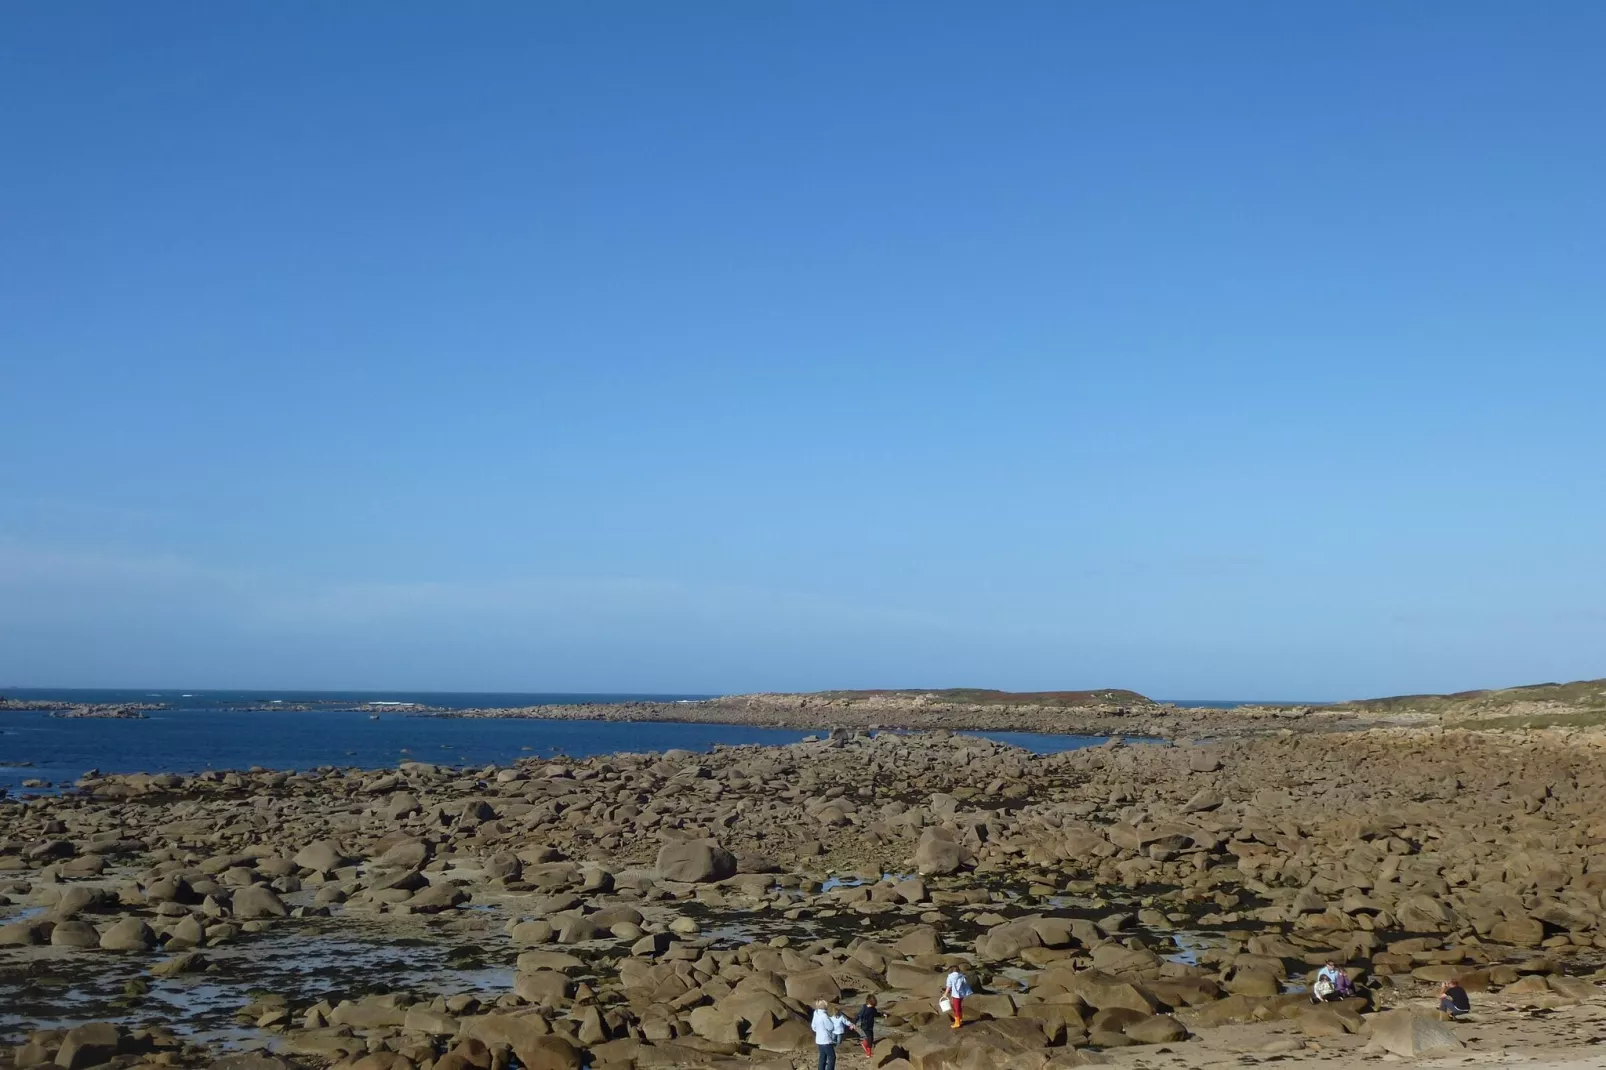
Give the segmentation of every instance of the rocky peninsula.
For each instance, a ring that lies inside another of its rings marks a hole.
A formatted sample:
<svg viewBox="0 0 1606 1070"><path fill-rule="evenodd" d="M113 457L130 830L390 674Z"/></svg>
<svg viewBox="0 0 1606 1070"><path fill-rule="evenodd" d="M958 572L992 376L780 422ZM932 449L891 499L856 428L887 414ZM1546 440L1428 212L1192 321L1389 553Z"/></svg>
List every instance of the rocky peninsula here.
<svg viewBox="0 0 1606 1070"><path fill-rule="evenodd" d="M1247 704L1226 708L1185 706L1157 701L1124 689L1021 693L974 689L838 691L797 694L753 694L722 696L700 701L638 702L450 710L416 707L406 711L434 716L574 720L702 722L829 730L872 731L878 729L1010 731L1064 734L1140 736L1166 739L1255 735L1290 724L1303 732L1410 726L1447 726L1475 723L1480 727L1583 727L1606 724L1606 679L1444 695L1420 695L1325 704Z"/></svg>
<svg viewBox="0 0 1606 1070"><path fill-rule="evenodd" d="M567 759L465 769L408 762L396 769L93 776L64 795L0 801L0 1037L0 1067L201 1066L238 1070L334 1065L346 1070L499 1070L514 1060L526 1068L795 1067L815 1057L804 1014L817 998L852 1007L874 993L887 1017L870 1057L843 1045L843 1067L1039 1070L1104 1062L1131 1067L1237 1065L1269 1059L1356 1061L1369 1056L1577 1059L1605 1036L1606 738L1590 729L1479 730L1400 726L1317 732L1327 713L1297 716L1268 715L1206 744L1121 743L1045 756L944 731L870 734L845 728L797 745ZM1316 1007L1303 990L1313 969L1333 958L1359 981L1356 997ZM976 985L963 1029L952 1030L933 1004L945 973L957 965ZM1471 1023L1441 1024L1431 1015L1437 982L1454 975L1474 996ZM856 715L885 705L870 697L822 700ZM785 713L786 700L763 698L748 708Z"/></svg>
<svg viewBox="0 0 1606 1070"><path fill-rule="evenodd" d="M1253 734L1285 721L1305 721L1304 730L1392 723L1392 717L1351 710L1333 713L1321 706L1241 706L1226 710L1156 702L1133 692L1116 690L1025 694L960 689L945 691L891 691L732 695L697 701L639 701L609 704L544 705L531 707L408 711L444 717L716 723L815 730L875 731L880 729L998 731L1167 738Z"/></svg>
<svg viewBox="0 0 1606 1070"><path fill-rule="evenodd" d="M123 705L82 705L69 708L52 710L46 716L59 719L93 719L140 720L147 719L147 713L141 708Z"/></svg>
<svg viewBox="0 0 1606 1070"><path fill-rule="evenodd" d="M8 711L42 711L53 717L79 719L144 719L148 711L163 710L169 708L163 703L88 703L54 700L22 700L0 697L0 713Z"/></svg>

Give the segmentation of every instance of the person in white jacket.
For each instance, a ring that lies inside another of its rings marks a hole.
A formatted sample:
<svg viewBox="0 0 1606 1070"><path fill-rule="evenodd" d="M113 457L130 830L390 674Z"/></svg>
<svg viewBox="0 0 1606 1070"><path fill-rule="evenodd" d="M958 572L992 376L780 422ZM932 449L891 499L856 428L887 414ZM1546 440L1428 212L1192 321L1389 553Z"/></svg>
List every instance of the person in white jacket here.
<svg viewBox="0 0 1606 1070"><path fill-rule="evenodd" d="M944 988L944 997L950 1001L953 1020L951 1028L956 1029L961 1027L963 1018L962 1005L964 998L972 994L972 989L964 973L956 967L946 978Z"/></svg>
<svg viewBox="0 0 1606 1070"><path fill-rule="evenodd" d="M832 1014L826 1000L821 1000L816 1003L811 1023L818 1051L818 1070L836 1070L836 1046L847 1030L858 1031L851 1021L839 1013Z"/></svg>

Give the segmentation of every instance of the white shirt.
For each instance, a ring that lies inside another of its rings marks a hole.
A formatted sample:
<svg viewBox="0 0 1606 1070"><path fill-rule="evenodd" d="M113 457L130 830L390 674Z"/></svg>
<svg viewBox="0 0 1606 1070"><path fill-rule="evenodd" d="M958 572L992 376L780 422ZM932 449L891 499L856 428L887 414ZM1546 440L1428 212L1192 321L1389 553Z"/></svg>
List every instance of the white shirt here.
<svg viewBox="0 0 1606 1070"><path fill-rule="evenodd" d="M811 1022L817 1045L835 1045L840 1039L850 1022L843 1016L837 1015L833 1016L824 1010L816 1009Z"/></svg>
<svg viewBox="0 0 1606 1070"><path fill-rule="evenodd" d="M967 980L960 971L954 970L947 976L944 992L952 998L961 999L970 993L970 988Z"/></svg>

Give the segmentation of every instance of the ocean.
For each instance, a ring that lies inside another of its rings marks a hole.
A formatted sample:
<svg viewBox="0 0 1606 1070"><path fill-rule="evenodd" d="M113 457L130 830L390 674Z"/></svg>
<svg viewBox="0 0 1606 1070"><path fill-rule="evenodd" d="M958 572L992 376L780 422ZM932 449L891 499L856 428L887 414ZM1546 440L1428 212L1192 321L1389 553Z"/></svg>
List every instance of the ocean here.
<svg viewBox="0 0 1606 1070"><path fill-rule="evenodd" d="M375 721L358 704L411 702L454 709L619 702L632 700L679 701L710 696L510 693L72 690L68 689L8 689L7 698L85 703L167 703L170 709L148 711L142 720L51 718L46 712L0 709L0 786L16 791L30 779L66 786L88 771L193 773L213 769L384 768L409 760L470 767L507 764L521 758L657 751L676 748L705 752L717 744L790 744L812 733L800 730L706 723L573 721L427 717L385 712ZM1042 753L1079 748L1104 742L1101 737L998 732L977 734ZM318 704L315 710L294 709L297 704Z"/></svg>

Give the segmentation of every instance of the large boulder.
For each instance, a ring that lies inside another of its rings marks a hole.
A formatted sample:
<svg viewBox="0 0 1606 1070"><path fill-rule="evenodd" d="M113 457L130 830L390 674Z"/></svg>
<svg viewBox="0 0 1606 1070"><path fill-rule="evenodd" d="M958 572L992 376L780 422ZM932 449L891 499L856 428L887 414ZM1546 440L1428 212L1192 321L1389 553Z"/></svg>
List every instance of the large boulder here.
<svg viewBox="0 0 1606 1070"><path fill-rule="evenodd" d="M907 956L936 955L944 953L941 937L933 925L921 925L907 932L893 943L893 947L901 954Z"/></svg>
<svg viewBox="0 0 1606 1070"><path fill-rule="evenodd" d="M55 923L47 919L26 919L0 925L0 946L25 946L43 944L49 941Z"/></svg>
<svg viewBox="0 0 1606 1070"><path fill-rule="evenodd" d="M1489 931L1489 939L1497 943L1514 945L1521 947L1538 947L1546 937L1543 923L1531 917L1522 918L1503 920L1494 924Z"/></svg>
<svg viewBox="0 0 1606 1070"><path fill-rule="evenodd" d="M811 1006L818 1000L823 999L834 1003L842 998L840 988L829 970L824 968L789 974L785 981L785 989L787 997Z"/></svg>
<svg viewBox="0 0 1606 1070"><path fill-rule="evenodd" d="M1364 1025L1364 1019L1352 1010L1347 1012L1327 1006L1313 1008L1299 1015L1298 1021L1302 1033L1307 1037L1325 1038L1340 1037L1360 1030Z"/></svg>
<svg viewBox="0 0 1606 1070"><path fill-rule="evenodd" d="M56 924L50 934L50 943L54 946L85 949L98 947L100 943L100 936L94 927L88 923L80 920L67 920Z"/></svg>
<svg viewBox="0 0 1606 1070"><path fill-rule="evenodd" d="M223 1056L211 1062L206 1070L301 1070L300 1065L282 1057L262 1052L247 1052Z"/></svg>
<svg viewBox="0 0 1606 1070"><path fill-rule="evenodd" d="M99 936L99 945L101 949L115 951L141 951L150 949L156 942L155 934L143 919L135 917L126 917L115 923Z"/></svg>
<svg viewBox="0 0 1606 1070"><path fill-rule="evenodd" d="M492 1070L494 1057L489 1047L481 1041L474 1039L465 1039L458 1042L435 1063L435 1070Z"/></svg>
<svg viewBox="0 0 1606 1070"><path fill-rule="evenodd" d="M166 947L172 951L201 945L206 939L205 927L199 918L194 915L186 915L173 925L168 934Z"/></svg>
<svg viewBox="0 0 1606 1070"><path fill-rule="evenodd" d="M939 826L924 829L915 849L915 865L921 875L949 875L974 864L974 857L969 848L956 840L952 831Z"/></svg>
<svg viewBox="0 0 1606 1070"><path fill-rule="evenodd" d="M750 1040L764 1051L785 1053L794 1052L812 1052L815 1048L813 1032L805 1021L792 1016L771 1025L760 1023L753 1027Z"/></svg>
<svg viewBox="0 0 1606 1070"><path fill-rule="evenodd" d="M431 844L418 839L408 838L397 841L390 845L376 861L379 866L413 869L421 866L431 858L433 851Z"/></svg>
<svg viewBox="0 0 1606 1070"><path fill-rule="evenodd" d="M1097 1010L1123 1008L1147 1014L1154 1014L1159 1007L1153 995L1139 985L1106 976L1089 976L1092 970L1077 977L1073 990L1085 1004Z"/></svg>
<svg viewBox="0 0 1606 1070"><path fill-rule="evenodd" d="M421 888L406 903L413 912L431 914L454 908L472 899L470 893L448 880L441 880Z"/></svg>
<svg viewBox="0 0 1606 1070"><path fill-rule="evenodd" d="M1465 1045L1448 1026L1441 1022L1409 1010L1393 1010L1377 1014L1370 1019L1370 1040L1365 1050L1382 1051L1406 1058L1445 1055L1462 1049Z"/></svg>
<svg viewBox="0 0 1606 1070"><path fill-rule="evenodd" d="M908 991L916 995L930 995L934 997L940 991L945 974L941 972L917 963L900 960L892 960L887 963L885 971L886 985L891 988Z"/></svg>
<svg viewBox="0 0 1606 1070"><path fill-rule="evenodd" d="M736 874L736 858L712 839L666 842L657 855L656 868L664 880L686 883L704 883L724 880Z"/></svg>
<svg viewBox="0 0 1606 1070"><path fill-rule="evenodd" d="M1440 932L1452 930L1459 922L1458 916L1443 900L1427 895L1414 895L1399 903L1394 911L1399 927L1409 932Z"/></svg>
<svg viewBox="0 0 1606 1070"><path fill-rule="evenodd" d="M556 933L557 943L568 945L596 939L604 930L591 918L579 915L571 915L561 919L561 924ZM678 919L670 925L675 932L684 932L682 928L676 927L691 919ZM691 932L696 933L696 927L693 921Z"/></svg>
<svg viewBox="0 0 1606 1070"><path fill-rule="evenodd" d="M551 943L555 935L554 927L546 920L534 919L519 922L512 926L509 935L514 944L526 946Z"/></svg>
<svg viewBox="0 0 1606 1070"><path fill-rule="evenodd" d="M1076 933L1076 928L1073 924L1073 919L1053 918L1033 918L1028 922L1036 933L1042 946L1053 949L1071 948L1079 942Z"/></svg>
<svg viewBox="0 0 1606 1070"><path fill-rule="evenodd" d="M537 1013L515 1015L500 1013L492 1013L460 1019L459 1037L481 1041L493 1049L500 1047L512 1047L515 1051L532 1047L536 1041L551 1032L551 1026Z"/></svg>
<svg viewBox="0 0 1606 1070"><path fill-rule="evenodd" d="M1179 1010L1176 1015L1191 1028L1214 1028L1231 1024L1244 1024L1276 1016L1274 1000L1237 994L1233 994L1221 999Z"/></svg>
<svg viewBox="0 0 1606 1070"><path fill-rule="evenodd" d="M1160 1014L1149 1016L1126 1026L1124 1032L1127 1037L1144 1044L1158 1044L1175 1042L1187 1039L1188 1031L1177 1019L1169 1015Z"/></svg>
<svg viewBox="0 0 1606 1070"><path fill-rule="evenodd" d="M404 1031L428 1034L434 1036L454 1036L459 1030L459 1020L445 1012L433 1010L421 1004L407 1008L403 1025Z"/></svg>
<svg viewBox="0 0 1606 1070"><path fill-rule="evenodd" d="M903 1039L909 1062L916 1070L993 1070L1013 1063L1013 1057L1022 1056L1033 1060L1025 1065L1044 1065L1039 1060L1048 1040L1041 1023L1034 1019L1008 1019L999 1021L982 1021L967 1025L963 1030L953 1031L939 1022Z"/></svg>
<svg viewBox="0 0 1606 1070"><path fill-rule="evenodd" d="M1131 974L1140 974L1158 969L1161 961L1155 953L1145 948L1131 948L1112 943L1104 943L1093 947L1092 957L1094 968L1107 973L1120 975Z"/></svg>
<svg viewBox="0 0 1606 1070"><path fill-rule="evenodd" d="M692 1010L688 1018L689 1024L694 1034L707 1040L725 1044L739 1044L742 1039L739 1019L728 1010L714 1006L703 1006Z"/></svg>
<svg viewBox="0 0 1606 1070"><path fill-rule="evenodd" d="M318 872L329 872L349 864L350 860L333 840L320 840L309 844L301 849L292 860L297 867Z"/></svg>
<svg viewBox="0 0 1606 1070"><path fill-rule="evenodd" d="M106 1063L121 1052L126 1044L126 1037L120 1026L105 1022L90 1022L68 1030L56 1055L55 1064L61 1070L81 1070Z"/></svg>
<svg viewBox="0 0 1606 1070"><path fill-rule="evenodd" d="M241 919L283 918L289 916L289 909L272 889L265 885L255 884L238 888L233 893L231 905L235 917Z"/></svg>
<svg viewBox="0 0 1606 1070"><path fill-rule="evenodd" d="M1003 923L987 930L976 940L976 954L984 961L1006 961L1018 957L1024 948L1042 946L1043 940L1030 921L1023 920Z"/></svg>
<svg viewBox="0 0 1606 1070"><path fill-rule="evenodd" d="M63 889L50 912L53 917L62 920L75 918L82 913L103 909L115 903L115 898L105 890L81 885L70 885Z"/></svg>
<svg viewBox="0 0 1606 1070"><path fill-rule="evenodd" d="M529 973L516 973L514 991L521 998L531 1003L555 1005L565 1001L570 994L572 982L565 974L552 970L537 970Z"/></svg>
<svg viewBox="0 0 1606 1070"><path fill-rule="evenodd" d="M582 1065L581 1052L573 1043L561 1036L551 1035L536 1038L524 1044L515 1045L513 1050L525 1070L581 1070Z"/></svg>
<svg viewBox="0 0 1606 1070"><path fill-rule="evenodd" d="M348 1026L354 1029L378 1029L403 1026L406 1018L406 1010L394 1004L390 998L373 996L360 1000L345 1000L336 1005L328 1015L330 1026Z"/></svg>
<svg viewBox="0 0 1606 1070"><path fill-rule="evenodd" d="M1227 992L1256 997L1274 997L1282 994L1282 985L1280 980L1270 969L1255 967L1235 967L1226 982Z"/></svg>

